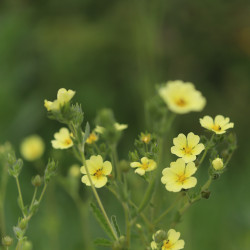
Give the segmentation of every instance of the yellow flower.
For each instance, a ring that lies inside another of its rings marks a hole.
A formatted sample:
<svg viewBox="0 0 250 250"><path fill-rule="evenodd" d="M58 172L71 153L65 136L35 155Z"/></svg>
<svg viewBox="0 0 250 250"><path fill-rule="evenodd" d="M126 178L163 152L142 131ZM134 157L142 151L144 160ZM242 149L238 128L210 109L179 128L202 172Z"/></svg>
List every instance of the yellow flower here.
<svg viewBox="0 0 250 250"><path fill-rule="evenodd" d="M179 240L180 236L180 233L175 231L174 229L170 229L167 234L167 239L163 241L163 243L162 250L176 250L183 249L185 244L184 240Z"/></svg>
<svg viewBox="0 0 250 250"><path fill-rule="evenodd" d="M93 132L91 133L90 134L88 138L87 137L86 143L91 144L92 144L98 140L98 136Z"/></svg>
<svg viewBox="0 0 250 250"><path fill-rule="evenodd" d="M59 110L61 106L65 105L67 103L72 99L75 94L75 91L69 90L64 89L66 88L62 88L58 90L57 96L57 100L53 101L53 102L46 100L44 100L44 105L48 111Z"/></svg>
<svg viewBox="0 0 250 250"><path fill-rule="evenodd" d="M101 126L98 126L98 124L94 130L96 133L103 134L105 130L105 128Z"/></svg>
<svg viewBox="0 0 250 250"><path fill-rule="evenodd" d="M139 162L133 162L129 165L133 168L138 168L135 170L135 174L136 173L140 175L145 175L145 172L153 171L157 166L156 162L154 160L150 159L146 158L148 157L144 157L142 158L141 159L141 163Z"/></svg>
<svg viewBox="0 0 250 250"><path fill-rule="evenodd" d="M221 134L225 133L227 129L232 128L234 127L234 123L230 123L230 119L227 117L226 119L225 117L221 115L217 115L213 121L213 118L209 116L204 116L200 121L201 126L216 133L217 134Z"/></svg>
<svg viewBox="0 0 250 250"><path fill-rule="evenodd" d="M29 161L33 161L40 158L43 154L45 149L45 146L43 141L41 137L37 135L31 135L23 140L20 146L20 151L24 159L28 160Z"/></svg>
<svg viewBox="0 0 250 250"><path fill-rule="evenodd" d="M183 134L179 134L178 137L174 138L173 140L174 146L171 147L171 152L179 157L181 157L186 163L197 160L196 159L196 156L200 154L205 148L203 144L198 142L200 141L200 137L197 135L193 135L195 134L191 132L187 135L187 137Z"/></svg>
<svg viewBox="0 0 250 250"><path fill-rule="evenodd" d="M67 128L62 128L58 131L60 132L55 133L54 136L55 140L50 141L52 142L52 144L53 148L58 149L65 149L69 148L73 146L72 135Z"/></svg>
<svg viewBox="0 0 250 250"><path fill-rule="evenodd" d="M98 156L91 156L89 160L86 161L86 164L90 174L92 182L96 188L100 188L104 186L107 182L108 180L106 176L110 174L112 170L112 166L111 162L107 161L103 162L103 159L101 155L96 155ZM91 185L84 165L80 170L83 175L84 173L84 175L81 180L84 183L88 186L89 186Z"/></svg>
<svg viewBox="0 0 250 250"><path fill-rule="evenodd" d="M146 134L142 133L141 136L141 141L147 144L151 141L151 134L147 133L149 134Z"/></svg>
<svg viewBox="0 0 250 250"><path fill-rule="evenodd" d="M212 161L212 165L215 170L220 170L224 168L223 160L221 158L217 158Z"/></svg>
<svg viewBox="0 0 250 250"><path fill-rule="evenodd" d="M159 90L159 94L167 105L168 105L168 107L171 111L179 114L183 114L188 113L192 111L201 111L204 107L206 103L206 99L202 96L201 92L197 91L192 83L189 82L185 83L183 81L177 80L175 81L169 81L166 85L161 87Z"/></svg>
<svg viewBox="0 0 250 250"><path fill-rule="evenodd" d="M190 162L186 165L183 159L177 159L176 163L175 161L170 163L170 167L168 168L163 169L162 173L163 175L161 179L161 182L166 185L165 186L168 191L177 192L181 191L183 189L187 189L191 188L195 186L197 182L196 178L191 176L198 170L195 166L194 162Z"/></svg>
<svg viewBox="0 0 250 250"><path fill-rule="evenodd" d="M124 124L114 123L114 126L117 131L121 131L127 129L128 125L126 124Z"/></svg>
<svg viewBox="0 0 250 250"><path fill-rule="evenodd" d="M157 250L158 249L157 245L155 241L152 241L151 244L151 249L153 250Z"/></svg>

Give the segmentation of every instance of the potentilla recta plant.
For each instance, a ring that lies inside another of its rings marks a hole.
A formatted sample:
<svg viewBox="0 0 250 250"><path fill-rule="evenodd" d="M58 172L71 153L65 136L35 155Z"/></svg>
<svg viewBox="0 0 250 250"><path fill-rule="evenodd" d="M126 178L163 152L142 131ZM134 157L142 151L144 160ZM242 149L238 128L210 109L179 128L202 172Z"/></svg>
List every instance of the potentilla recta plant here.
<svg viewBox="0 0 250 250"><path fill-rule="evenodd" d="M76 94L74 90L59 89L56 100L52 101L45 100L44 105L48 112L48 117L61 123L62 127L54 133L51 144L55 150L71 150L78 164L73 165L69 170L69 176L74 179L76 188L68 192L72 195L77 204L89 205L98 222L106 234L106 238L96 238L93 245L88 245L89 250L95 245L107 246L111 249L149 249L176 250L185 248L184 236L178 230L178 225L181 221L185 212L196 202L210 197L210 187L228 168L229 162L236 148L236 136L230 131L234 126L230 119L219 114L213 118L207 115L194 122L204 128L205 135L199 135L197 131L175 134L173 138L169 137L176 116L180 115L184 123L188 116L181 116L192 112L201 112L206 104L206 99L195 87L192 83L177 80L168 82L157 87L157 94L145 103L146 119L145 131L139 133L134 142L134 147L128 151L128 159L120 159L117 150L118 144L130 126L117 122L112 111L108 109L104 109L99 112L91 128L88 122L84 122L84 115L80 104L73 104L72 99ZM116 203L120 203L124 215L121 219L119 214L110 214L103 204L103 199L99 193L102 188L108 190L112 195ZM44 192L38 200L34 198L29 209L25 207L19 192L19 204L23 213L23 220L28 222L40 203ZM94 200L90 203L84 204L77 198L79 183L92 192ZM10 174L16 178L19 191L18 176L21 162L12 156L9 161L11 166L9 170ZM22 231L21 241L18 231L21 226L16 226L15 232L20 248L26 239L24 235L27 227ZM139 186L144 188L141 192L141 197L136 197L132 194ZM207 173L207 180L203 181L197 176L199 171ZM165 156L171 153L175 160L171 162ZM53 174L55 167L55 163L48 162L53 165ZM121 224L125 224L125 228L121 228ZM138 186L138 181L144 184ZM45 183L47 184L45 171Z"/></svg>

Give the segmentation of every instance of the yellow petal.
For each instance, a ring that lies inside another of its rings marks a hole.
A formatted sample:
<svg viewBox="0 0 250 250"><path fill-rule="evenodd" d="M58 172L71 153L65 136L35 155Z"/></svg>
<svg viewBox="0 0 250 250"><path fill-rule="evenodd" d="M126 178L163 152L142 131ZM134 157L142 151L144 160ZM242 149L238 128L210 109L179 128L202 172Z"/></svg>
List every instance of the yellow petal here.
<svg viewBox="0 0 250 250"><path fill-rule="evenodd" d="M177 161L175 162L171 162L170 167L171 167L171 171L176 174L179 175L180 175L184 174L185 170L185 162L181 159L177 159Z"/></svg>
<svg viewBox="0 0 250 250"><path fill-rule="evenodd" d="M172 248L172 250L179 250L184 248L185 244L184 240L178 240Z"/></svg>
<svg viewBox="0 0 250 250"><path fill-rule="evenodd" d="M192 154L197 155L199 155L205 148L205 146L201 143L197 145L192 149Z"/></svg>
<svg viewBox="0 0 250 250"><path fill-rule="evenodd" d="M137 162L134 162L130 163L130 166L133 168L140 167L143 165L141 163Z"/></svg>
<svg viewBox="0 0 250 250"><path fill-rule="evenodd" d="M178 240L180 237L180 233L175 231L174 229L170 229L168 232L168 240L172 243L170 244L175 244Z"/></svg>
<svg viewBox="0 0 250 250"><path fill-rule="evenodd" d="M200 123L202 127L208 128L212 128L214 124L212 117L208 116L204 116L201 120L200 118Z"/></svg>
<svg viewBox="0 0 250 250"><path fill-rule="evenodd" d="M185 176L188 177L192 176L197 170L196 166L195 166L194 162L191 162L187 164L186 167L185 172Z"/></svg>
<svg viewBox="0 0 250 250"><path fill-rule="evenodd" d="M135 173L136 173L142 176L143 175L145 175L145 170L141 168L137 168L135 171Z"/></svg>
<svg viewBox="0 0 250 250"><path fill-rule="evenodd" d="M195 177L191 177L187 179L186 179L183 184L183 188L186 189L192 188L192 187L196 186L197 182L197 179Z"/></svg>
<svg viewBox="0 0 250 250"><path fill-rule="evenodd" d="M181 133L182 134L180 134L175 138L173 140L173 144L179 148L181 148L185 147L187 143L187 139L185 135Z"/></svg>
<svg viewBox="0 0 250 250"><path fill-rule="evenodd" d="M192 148L198 144L200 140L200 137L199 136L194 134L195 133L190 132L187 136L187 143L188 147L191 147Z"/></svg>
<svg viewBox="0 0 250 250"><path fill-rule="evenodd" d="M104 186L107 182L108 180L106 176L101 176L97 178L97 177L92 178L96 181L94 181L95 183L94 184L96 188L100 188Z"/></svg>
<svg viewBox="0 0 250 250"><path fill-rule="evenodd" d="M102 171L104 175L109 175L110 174L112 170L112 166L111 162L107 161L106 160L103 164L103 170Z"/></svg>

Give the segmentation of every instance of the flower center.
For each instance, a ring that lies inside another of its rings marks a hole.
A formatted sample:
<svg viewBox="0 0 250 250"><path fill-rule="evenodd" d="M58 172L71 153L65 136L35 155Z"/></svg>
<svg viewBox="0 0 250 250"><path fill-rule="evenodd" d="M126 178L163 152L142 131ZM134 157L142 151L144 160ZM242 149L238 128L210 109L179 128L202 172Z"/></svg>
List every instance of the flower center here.
<svg viewBox="0 0 250 250"><path fill-rule="evenodd" d="M216 131L221 131L221 126L217 125L213 125L212 129Z"/></svg>
<svg viewBox="0 0 250 250"><path fill-rule="evenodd" d="M70 145L72 142L73 141L69 138L65 139L65 142L63 142L67 145Z"/></svg>
<svg viewBox="0 0 250 250"><path fill-rule="evenodd" d="M150 135L146 135L142 137L142 141L147 144L149 143L151 138L150 139Z"/></svg>
<svg viewBox="0 0 250 250"><path fill-rule="evenodd" d="M98 178L103 175L102 169L98 169L94 174L94 176L96 176Z"/></svg>
<svg viewBox="0 0 250 250"><path fill-rule="evenodd" d="M178 176L178 181L182 183L186 180L186 178L185 174L181 174L183 175Z"/></svg>
<svg viewBox="0 0 250 250"><path fill-rule="evenodd" d="M149 165L148 167L148 163L142 163L141 169L142 167L144 170L148 169Z"/></svg>
<svg viewBox="0 0 250 250"><path fill-rule="evenodd" d="M186 154L192 154L192 148L187 146L183 148L183 150L185 153Z"/></svg>
<svg viewBox="0 0 250 250"><path fill-rule="evenodd" d="M95 135L97 134L91 133L88 138L86 142L89 144L91 144L96 141L97 141L98 137Z"/></svg>
<svg viewBox="0 0 250 250"><path fill-rule="evenodd" d="M176 100L177 107L178 106L183 107L187 105L187 103L184 99L180 98Z"/></svg>
<svg viewBox="0 0 250 250"><path fill-rule="evenodd" d="M163 247L166 249L170 249L172 246L171 242L169 240L165 240L167 241L164 241L164 243Z"/></svg>

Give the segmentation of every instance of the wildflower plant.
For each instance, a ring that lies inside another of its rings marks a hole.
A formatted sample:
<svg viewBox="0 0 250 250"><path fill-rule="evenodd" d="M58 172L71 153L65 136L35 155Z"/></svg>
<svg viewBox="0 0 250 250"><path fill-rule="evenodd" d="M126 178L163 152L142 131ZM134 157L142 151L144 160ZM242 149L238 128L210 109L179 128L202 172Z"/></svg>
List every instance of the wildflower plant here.
<svg viewBox="0 0 250 250"><path fill-rule="evenodd" d="M95 245L107 246L111 249L169 249L176 250L185 248L185 243L177 229L179 223L183 218L184 213L195 203L203 199L208 199L211 192L210 187L226 170L236 147L236 138L233 132L229 133L228 129L233 127L228 118L218 115L214 120L207 115L200 119L201 126L212 135L197 135L197 131L191 131L186 135L182 133L178 134L173 138L169 137L169 133L176 116L186 114L193 111L201 112L206 104L206 98L190 83L186 83L179 80L169 82L159 87L155 96L145 104L147 131L140 132L134 142L134 148L130 149L127 159L120 159L117 151L117 147L123 135L131 125L117 123L112 110L106 109L99 111L92 127L85 121L81 105L72 102L76 92L72 90L60 89L57 94L57 99L52 102L45 100L44 105L48 112L48 117L61 123L63 127L51 139L51 146L56 150L71 150L75 159L79 162L70 167L67 176L58 176L59 181L75 202L82 217L87 216L86 207L90 204L82 200L78 193L80 185L91 191L96 202L91 202L90 207L98 222L106 234L107 238L98 238L94 241ZM37 176L32 179L32 183L35 187L35 194L29 207L25 206L22 197L18 180L23 163L12 154L9 159L9 173L16 179L19 195L19 205L23 214L14 230L20 246L26 241L25 233L27 229L26 224L37 210L49 181L55 173L57 164L53 161L49 161L43 177ZM104 206L99 192L101 188L109 190L116 202L120 203L123 210L125 221L125 229L121 228L121 221L120 214L110 214ZM207 180L204 184L197 176L198 171L207 171ZM86 235L88 231L84 231L85 249L91 249L92 245ZM37 189L43 182L44 186L39 199L36 198ZM143 187L140 197L134 197L133 190ZM171 162L169 158L165 157L170 151L177 159ZM174 145L166 148L167 142ZM174 199L170 198L170 193L176 197ZM185 120L186 115L180 118ZM138 186L138 182L144 183Z"/></svg>

